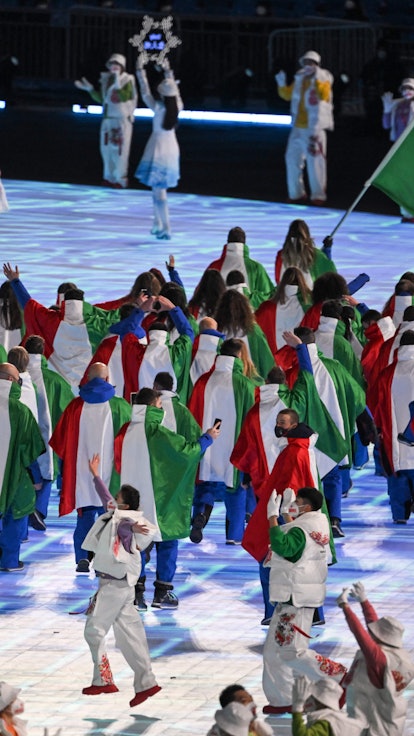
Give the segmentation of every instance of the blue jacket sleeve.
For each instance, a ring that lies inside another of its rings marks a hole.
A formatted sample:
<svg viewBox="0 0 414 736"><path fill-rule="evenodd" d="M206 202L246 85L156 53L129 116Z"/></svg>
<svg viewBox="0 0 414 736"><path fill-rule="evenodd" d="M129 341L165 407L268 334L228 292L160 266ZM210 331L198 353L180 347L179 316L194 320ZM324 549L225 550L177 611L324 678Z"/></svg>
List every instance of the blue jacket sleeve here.
<svg viewBox="0 0 414 736"><path fill-rule="evenodd" d="M108 331L112 334L120 335L121 339L128 333L133 333L137 338L141 338L145 336L145 330L142 328L141 323L144 317L145 312L137 307L130 315L122 320L110 326Z"/></svg>
<svg viewBox="0 0 414 736"><path fill-rule="evenodd" d="M169 313L180 335L187 335L193 343L195 338L194 332L190 324L180 307L174 307Z"/></svg>
<svg viewBox="0 0 414 736"><path fill-rule="evenodd" d="M37 484L41 483L43 479L41 473L39 465L36 459L35 461L28 466L28 469L32 479L33 484Z"/></svg>
<svg viewBox="0 0 414 736"><path fill-rule="evenodd" d="M172 282L177 284L184 289L184 285L180 277L178 272L175 268L167 266L168 272L171 282Z"/></svg>
<svg viewBox="0 0 414 736"><path fill-rule="evenodd" d="M357 277L347 284L348 288L349 294L352 295L362 288L366 283L370 281L370 276L364 273L360 273Z"/></svg>
<svg viewBox="0 0 414 736"><path fill-rule="evenodd" d="M20 307L24 309L27 303L31 298L30 294L28 292L20 280L21 279L15 279L10 282L14 293L19 303Z"/></svg>
<svg viewBox="0 0 414 736"><path fill-rule="evenodd" d="M213 439L209 434L205 433L198 439L201 449L201 453L204 454L204 453L213 442Z"/></svg>
<svg viewBox="0 0 414 736"><path fill-rule="evenodd" d="M313 374L313 370L308 350L306 344L302 343L297 346L296 350L300 369L309 373Z"/></svg>

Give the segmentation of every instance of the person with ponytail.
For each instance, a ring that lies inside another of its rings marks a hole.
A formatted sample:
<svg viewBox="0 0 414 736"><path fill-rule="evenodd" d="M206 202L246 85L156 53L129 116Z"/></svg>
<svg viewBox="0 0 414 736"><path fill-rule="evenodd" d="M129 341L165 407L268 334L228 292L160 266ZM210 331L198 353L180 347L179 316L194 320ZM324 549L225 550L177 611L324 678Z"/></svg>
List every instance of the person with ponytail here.
<svg viewBox="0 0 414 736"><path fill-rule="evenodd" d="M147 106L154 112L152 131L137 169L135 175L141 182L152 189L154 216L153 226L151 232L158 239L171 240L171 231L167 198L167 189L176 186L180 177L179 166L179 148L175 132L179 112L183 105L177 84L167 59L163 61L162 69L164 77L153 92L150 87L144 66L147 60L144 54L140 54L137 60L136 72L142 98Z"/></svg>

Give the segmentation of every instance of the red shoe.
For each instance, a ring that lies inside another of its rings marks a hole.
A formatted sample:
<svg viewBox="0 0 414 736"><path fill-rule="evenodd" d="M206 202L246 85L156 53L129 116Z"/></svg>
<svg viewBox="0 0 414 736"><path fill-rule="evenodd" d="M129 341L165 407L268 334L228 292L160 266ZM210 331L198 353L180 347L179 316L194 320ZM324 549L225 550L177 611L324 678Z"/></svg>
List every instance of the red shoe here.
<svg viewBox="0 0 414 736"><path fill-rule="evenodd" d="M158 693L162 688L156 685L151 688L147 689L136 694L134 698L130 702L130 708L140 704L150 697Z"/></svg>
<svg viewBox="0 0 414 736"><path fill-rule="evenodd" d="M98 686L92 685L88 687L83 688L82 694L87 695L97 695L101 694L118 692L119 691L116 685L113 683L105 685Z"/></svg>
<svg viewBox="0 0 414 736"><path fill-rule="evenodd" d="M262 712L265 714L269 714L280 715L288 713L290 714L292 711L292 706L282 706L278 707L270 705L267 705L263 707Z"/></svg>
<svg viewBox="0 0 414 736"><path fill-rule="evenodd" d="M327 204L326 200L316 199L312 199L311 202L312 205L320 207L326 206Z"/></svg>
<svg viewBox="0 0 414 736"><path fill-rule="evenodd" d="M414 223L414 217L408 217L404 216L401 218L401 222L404 223Z"/></svg>

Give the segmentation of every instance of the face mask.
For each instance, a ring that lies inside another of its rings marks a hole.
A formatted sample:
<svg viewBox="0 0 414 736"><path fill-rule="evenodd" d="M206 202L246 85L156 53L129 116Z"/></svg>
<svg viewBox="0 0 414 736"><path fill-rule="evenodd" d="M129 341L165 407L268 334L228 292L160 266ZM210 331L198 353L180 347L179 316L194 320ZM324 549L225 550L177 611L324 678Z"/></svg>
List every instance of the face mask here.
<svg viewBox="0 0 414 736"><path fill-rule="evenodd" d="M24 712L24 704L22 700L18 698L11 704L10 709L12 714L15 715L19 714Z"/></svg>
<svg viewBox="0 0 414 736"><path fill-rule="evenodd" d="M296 503L292 503L292 504L289 509L289 515L293 518L291 519L296 519L299 515L300 512L298 507Z"/></svg>
<svg viewBox="0 0 414 736"><path fill-rule="evenodd" d="M406 99L412 99L414 96L414 90L411 88L403 88L402 92L402 96Z"/></svg>
<svg viewBox="0 0 414 736"><path fill-rule="evenodd" d="M280 438L286 435L288 431L288 430L280 426L276 425L274 431L276 437L279 438Z"/></svg>

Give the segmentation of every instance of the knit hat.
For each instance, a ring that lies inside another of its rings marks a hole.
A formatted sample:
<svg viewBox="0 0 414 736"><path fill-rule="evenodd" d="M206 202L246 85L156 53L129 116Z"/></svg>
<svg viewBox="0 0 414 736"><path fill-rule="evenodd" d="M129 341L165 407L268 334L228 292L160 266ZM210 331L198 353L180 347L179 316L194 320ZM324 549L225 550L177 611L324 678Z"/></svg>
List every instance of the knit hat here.
<svg viewBox="0 0 414 736"><path fill-rule="evenodd" d="M414 79L412 78L404 78L400 86L399 91L401 92L404 87L409 87L413 89L414 91Z"/></svg>
<svg viewBox="0 0 414 736"><path fill-rule="evenodd" d="M14 702L21 691L20 689L15 688L4 681L0 681L0 712L7 708L10 704Z"/></svg>
<svg viewBox="0 0 414 736"><path fill-rule="evenodd" d="M310 60L314 62L318 65L320 65L321 61L321 57L319 53L313 50L308 50L310 51L305 52L301 58L299 60L300 63L303 67L305 64L305 60Z"/></svg>
<svg viewBox="0 0 414 736"><path fill-rule="evenodd" d="M178 88L176 82L171 78L164 78L160 84L158 85L157 90L160 95L164 97L174 97L178 95Z"/></svg>
<svg viewBox="0 0 414 736"><path fill-rule="evenodd" d="M106 66L108 69L111 64L112 63L116 63L123 67L124 70L126 67L126 59L124 55L116 53L113 53L110 57L106 63Z"/></svg>
<svg viewBox="0 0 414 736"><path fill-rule="evenodd" d="M312 684L311 689L311 694L314 698L327 707L336 710L340 710L339 701L343 694L343 688L335 681L331 678L323 678Z"/></svg>
<svg viewBox="0 0 414 736"><path fill-rule="evenodd" d="M377 620L369 623L368 624L368 629L380 642L397 648L402 646L402 636L404 631L404 627L398 620L391 616L385 616Z"/></svg>
<svg viewBox="0 0 414 736"><path fill-rule="evenodd" d="M231 702L222 709L215 712L215 720L220 729L224 731L231 736L248 736L249 725L253 717L251 710L246 706L237 702Z"/></svg>

